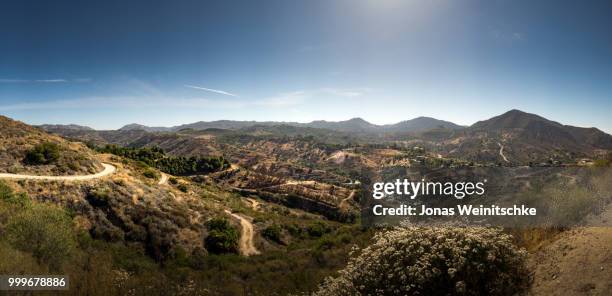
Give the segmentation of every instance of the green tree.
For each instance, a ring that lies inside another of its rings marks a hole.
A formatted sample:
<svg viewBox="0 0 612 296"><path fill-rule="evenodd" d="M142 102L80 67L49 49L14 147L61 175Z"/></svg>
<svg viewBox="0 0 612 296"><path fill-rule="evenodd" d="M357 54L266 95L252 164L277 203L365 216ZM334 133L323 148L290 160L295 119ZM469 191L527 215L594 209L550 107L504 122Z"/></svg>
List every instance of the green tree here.
<svg viewBox="0 0 612 296"><path fill-rule="evenodd" d="M238 245L239 233L237 229L231 225L227 219L221 218L216 218L211 220L206 224L210 232L205 240L206 249L210 252L215 254L226 253L237 253L238 249Z"/></svg>
<svg viewBox="0 0 612 296"><path fill-rule="evenodd" d="M55 162L59 159L60 155L60 147L56 143L46 142L41 144L34 146L31 150L27 151L24 161L26 164L35 165L39 165L50 164Z"/></svg>

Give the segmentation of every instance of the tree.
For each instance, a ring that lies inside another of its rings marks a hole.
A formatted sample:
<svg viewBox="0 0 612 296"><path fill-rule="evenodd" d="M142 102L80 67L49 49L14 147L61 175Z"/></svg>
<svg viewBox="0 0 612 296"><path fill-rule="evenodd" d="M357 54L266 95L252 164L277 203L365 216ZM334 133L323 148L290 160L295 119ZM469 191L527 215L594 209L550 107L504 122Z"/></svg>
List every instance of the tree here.
<svg viewBox="0 0 612 296"><path fill-rule="evenodd" d="M58 145L54 143L49 142L45 142L36 146L27 152L24 161L25 163L31 165L41 165L50 164L55 162L59 159L60 155L60 149Z"/></svg>
<svg viewBox="0 0 612 296"><path fill-rule="evenodd" d="M223 218L216 218L211 220L206 224L210 232L209 233L205 240L206 249L210 252L215 254L226 253L237 253L238 247L239 232L235 227L231 226L228 220Z"/></svg>

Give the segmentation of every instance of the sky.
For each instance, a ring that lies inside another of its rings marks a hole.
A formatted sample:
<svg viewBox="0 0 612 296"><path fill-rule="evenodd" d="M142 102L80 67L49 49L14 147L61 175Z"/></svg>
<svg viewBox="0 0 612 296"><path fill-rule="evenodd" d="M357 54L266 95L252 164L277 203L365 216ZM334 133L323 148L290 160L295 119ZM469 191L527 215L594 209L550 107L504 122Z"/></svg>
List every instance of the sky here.
<svg viewBox="0 0 612 296"><path fill-rule="evenodd" d="M193 122L224 119L270 121L345 120L358 116L375 124L388 124L424 115L466 125L515 109L537 114L564 124L598 128L612 134L612 1L425 1L409 0L207 1L39 1L0 1L0 114L32 124L79 124L101 129L115 129L132 122L153 126L170 126Z"/></svg>

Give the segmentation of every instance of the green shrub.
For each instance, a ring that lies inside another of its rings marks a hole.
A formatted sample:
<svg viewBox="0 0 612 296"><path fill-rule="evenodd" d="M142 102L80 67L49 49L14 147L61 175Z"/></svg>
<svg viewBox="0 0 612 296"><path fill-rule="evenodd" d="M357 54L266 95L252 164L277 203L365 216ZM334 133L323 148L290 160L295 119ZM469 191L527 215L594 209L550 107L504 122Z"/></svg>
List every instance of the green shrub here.
<svg viewBox="0 0 612 296"><path fill-rule="evenodd" d="M31 201L30 200L26 195L22 193L18 194L15 194L11 188L7 185L4 182L0 181L0 200L10 204L14 204L19 205L23 207L30 205Z"/></svg>
<svg viewBox="0 0 612 296"><path fill-rule="evenodd" d="M308 226L307 230L308 234L312 237L321 237L322 235L331 231L328 226L324 223L320 221L318 221Z"/></svg>
<svg viewBox="0 0 612 296"><path fill-rule="evenodd" d="M155 179L159 177L158 176L157 172L151 169L148 169L143 172L143 174L144 176L151 179Z"/></svg>
<svg viewBox="0 0 612 296"><path fill-rule="evenodd" d="M499 229L485 228L453 228L410 227L395 229L377 234L374 238L375 242L361 251L359 255L351 258L346 268L340 271L337 278L328 278L315 295L459 295L519 295L525 292L529 283L529 275L526 265L526 251L517 249L512 243L510 235L504 234Z"/></svg>
<svg viewBox="0 0 612 296"><path fill-rule="evenodd" d="M24 161L25 163L31 165L41 165L50 164L55 162L59 159L60 155L60 150L59 145L54 143L46 142L41 144L37 145L27 152Z"/></svg>
<svg viewBox="0 0 612 296"><path fill-rule="evenodd" d="M173 177L171 178L169 178L169 183L173 185L179 184L178 183L178 179Z"/></svg>
<svg viewBox="0 0 612 296"><path fill-rule="evenodd" d="M281 227L277 225L271 225L263 230L262 234L264 237L277 243L282 243L281 238Z"/></svg>
<svg viewBox="0 0 612 296"><path fill-rule="evenodd" d="M188 189L187 185L183 184L179 184L177 187L179 190L186 193L188 190Z"/></svg>
<svg viewBox="0 0 612 296"><path fill-rule="evenodd" d="M65 211L55 206L44 204L35 204L18 213L10 219L6 229L6 236L8 240L14 247L23 251L30 252L35 258L41 262L47 263L52 270L58 270L64 261L69 258L76 244L76 239L72 227L71 220Z"/></svg>
<svg viewBox="0 0 612 296"><path fill-rule="evenodd" d="M239 233L237 229L232 226L227 219L221 218L216 218L207 222L207 227L210 231L205 240L206 249L210 252L215 254L228 253L237 253L238 249L238 245Z"/></svg>

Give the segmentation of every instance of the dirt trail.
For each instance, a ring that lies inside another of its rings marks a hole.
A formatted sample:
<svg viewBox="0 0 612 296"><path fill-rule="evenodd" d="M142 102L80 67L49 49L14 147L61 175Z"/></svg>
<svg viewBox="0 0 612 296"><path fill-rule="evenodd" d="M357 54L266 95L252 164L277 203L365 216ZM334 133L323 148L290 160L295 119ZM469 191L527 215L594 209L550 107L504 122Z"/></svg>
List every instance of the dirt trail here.
<svg viewBox="0 0 612 296"><path fill-rule="evenodd" d="M247 256L257 255L261 253L255 248L254 242L254 232L252 223L248 219L243 217L228 210L224 211L231 216L239 221L241 225L241 235L239 243L239 248L242 255Z"/></svg>
<svg viewBox="0 0 612 296"><path fill-rule="evenodd" d="M349 201L352 200L356 192L355 190L352 190L348 197L343 199L340 203L339 206L340 209L346 209L349 205Z"/></svg>
<svg viewBox="0 0 612 296"><path fill-rule="evenodd" d="M158 185L162 185L166 184L169 178L165 173L161 172L160 172L161 174L160 179L158 183Z"/></svg>
<svg viewBox="0 0 612 296"><path fill-rule="evenodd" d="M45 180L66 181L83 181L101 178L111 174L116 171L116 167L110 164L102 163L104 170L98 173L90 175L61 176L42 176L30 175L16 174L0 173L0 179L6 179Z"/></svg>
<svg viewBox="0 0 612 296"><path fill-rule="evenodd" d="M504 146L500 143L498 141L499 148L500 146L499 154L504 160L505 162L509 162L509 161L505 155L503 153Z"/></svg>

